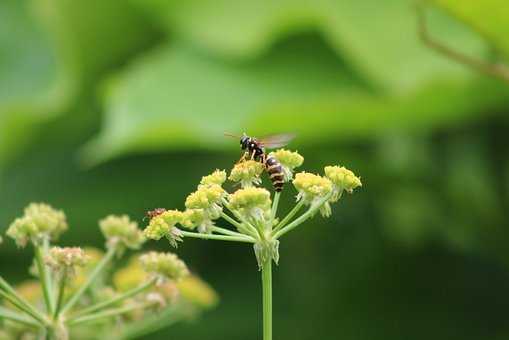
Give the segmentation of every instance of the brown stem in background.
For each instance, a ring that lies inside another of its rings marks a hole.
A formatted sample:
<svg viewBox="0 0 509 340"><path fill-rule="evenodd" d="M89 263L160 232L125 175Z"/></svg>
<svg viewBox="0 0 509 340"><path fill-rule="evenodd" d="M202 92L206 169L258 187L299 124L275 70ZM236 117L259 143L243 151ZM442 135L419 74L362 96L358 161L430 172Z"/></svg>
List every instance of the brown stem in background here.
<svg viewBox="0 0 509 340"><path fill-rule="evenodd" d="M429 47L434 50L443 55L460 63L470 67L490 76L498 78L509 84L509 68L507 65L500 63L492 63L461 53L442 43L435 40L430 36L426 21L424 1L421 0L416 2L416 9L418 24L418 31L420 39Z"/></svg>

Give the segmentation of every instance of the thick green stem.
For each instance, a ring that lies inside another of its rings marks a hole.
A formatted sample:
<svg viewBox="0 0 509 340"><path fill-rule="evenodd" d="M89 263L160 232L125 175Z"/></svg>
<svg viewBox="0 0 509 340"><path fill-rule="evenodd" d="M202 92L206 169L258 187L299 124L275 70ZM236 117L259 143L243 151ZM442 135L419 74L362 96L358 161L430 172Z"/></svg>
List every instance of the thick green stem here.
<svg viewBox="0 0 509 340"><path fill-rule="evenodd" d="M49 315L52 315L54 308L52 298L51 285L49 276L46 265L44 262L43 255L42 247L36 245L34 246L35 258L36 263L40 280L42 287L44 299L47 311Z"/></svg>
<svg viewBox="0 0 509 340"><path fill-rule="evenodd" d="M304 222L309 218L314 215L319 208L329 200L333 193L331 192L320 200L314 204L303 214L292 222L276 232L273 235L274 238L277 239L293 229Z"/></svg>
<svg viewBox="0 0 509 340"><path fill-rule="evenodd" d="M117 296L102 302L96 304L86 308L80 311L68 319L70 321L77 318L104 308L113 305L126 299L136 295L148 289L156 283L156 279L152 279L139 286L121 294Z"/></svg>
<svg viewBox="0 0 509 340"><path fill-rule="evenodd" d="M263 301L263 340L272 340L272 259L268 259L262 266L262 279Z"/></svg>
<svg viewBox="0 0 509 340"><path fill-rule="evenodd" d="M250 243L255 243L255 241L252 237L243 235L241 236L216 235L214 234L204 234L192 232L185 231L181 231L182 235L186 237L190 237L202 239L219 240L228 241L232 241Z"/></svg>
<svg viewBox="0 0 509 340"><path fill-rule="evenodd" d="M78 301L104 268L111 260L116 252L116 246L111 246L106 254L96 266L93 270L88 277L87 281L75 292L62 309L61 313L64 313L71 309Z"/></svg>
<svg viewBox="0 0 509 340"><path fill-rule="evenodd" d="M15 290L7 281L0 277L0 296L2 296L9 301L18 308L31 316L43 324L47 324L47 321L42 313L36 309L27 301L15 291Z"/></svg>
<svg viewBox="0 0 509 340"><path fill-rule="evenodd" d="M29 326L38 328L42 325L41 324L37 322L30 318L29 318L22 314L16 312L7 308L3 307L0 306L0 319L6 319L20 323Z"/></svg>
<svg viewBox="0 0 509 340"><path fill-rule="evenodd" d="M279 222L277 226L273 229L273 234L275 233L285 226L301 209L304 205L304 201L302 200L300 201L299 201L289 213L284 217L282 221Z"/></svg>
<svg viewBox="0 0 509 340"><path fill-rule="evenodd" d="M57 319L58 316L60 311L63 300L64 293L67 279L68 275L68 271L67 268L64 268L63 271L59 284L59 288L57 298L56 306L55 311L53 315L54 319Z"/></svg>
<svg viewBox="0 0 509 340"><path fill-rule="evenodd" d="M141 309L145 308L151 305L153 303L146 303L144 304L139 304L131 305L119 308L112 309L92 314L87 315L77 318L68 321L68 325L76 325L94 321L124 314L130 312L134 310Z"/></svg>

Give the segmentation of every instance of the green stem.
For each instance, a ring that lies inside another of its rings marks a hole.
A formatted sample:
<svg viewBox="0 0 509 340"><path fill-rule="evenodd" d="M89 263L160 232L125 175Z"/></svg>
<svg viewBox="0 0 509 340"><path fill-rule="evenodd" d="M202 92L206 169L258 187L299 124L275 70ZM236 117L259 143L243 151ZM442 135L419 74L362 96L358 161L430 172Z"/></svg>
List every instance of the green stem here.
<svg viewBox="0 0 509 340"><path fill-rule="evenodd" d="M48 275L46 264L44 263L42 247L36 245L34 246L35 258L37 267L40 280L42 286L43 294L47 312L51 315L53 312L53 304L51 296L52 295L51 290L51 286L50 279Z"/></svg>
<svg viewBox="0 0 509 340"><path fill-rule="evenodd" d="M239 230L256 239L260 236L259 231L247 221L238 213L229 207L228 203L224 198L223 202L223 206L227 208L236 218L242 222L243 223L239 223L235 221L237 223L235 224L234 224ZM229 216L225 214L225 215L229 217Z"/></svg>
<svg viewBox="0 0 509 340"><path fill-rule="evenodd" d="M56 307L56 304L53 286L54 285L52 272L51 270L47 270L46 274L47 282L46 282L48 289L49 296L52 307ZM43 243L42 251L42 255L46 256L49 252L50 244L49 237L45 237ZM45 267L49 268L48 266Z"/></svg>
<svg viewBox="0 0 509 340"><path fill-rule="evenodd" d="M28 318L24 315L11 310L7 308L3 307L0 306L0 319L2 318L17 322L28 326L40 328L41 324L29 318Z"/></svg>
<svg viewBox="0 0 509 340"><path fill-rule="evenodd" d="M241 223L237 221L222 211L221 213L221 217L231 224L238 228L240 228L242 227Z"/></svg>
<svg viewBox="0 0 509 340"><path fill-rule="evenodd" d="M67 279L68 275L68 271L65 267L63 270L62 276L59 283L59 287L55 311L53 315L55 320L56 320L59 314L63 300L64 293Z"/></svg>
<svg viewBox="0 0 509 340"><path fill-rule="evenodd" d="M234 231L219 227L213 226L211 229L216 232L219 233L226 235L233 236L237 236L244 237L245 235Z"/></svg>
<svg viewBox="0 0 509 340"><path fill-rule="evenodd" d="M212 234L204 234L185 231L182 231L182 235L186 237L192 237L202 239L220 240L229 241L243 242L250 243L255 243L255 241L252 237L243 235L241 237L239 236L218 235Z"/></svg>
<svg viewBox="0 0 509 340"><path fill-rule="evenodd" d="M315 204L311 205L311 207L303 214L292 222L276 232L273 236L276 240L282 236L296 227L304 222L309 218L314 215L319 208L329 200L332 195L332 191Z"/></svg>
<svg viewBox="0 0 509 340"><path fill-rule="evenodd" d="M46 325L47 323L44 317L38 311L37 312L33 306L24 303L7 292L3 290L0 290L0 296L2 297L13 305L21 311L31 316L34 320L38 321L41 325Z"/></svg>
<svg viewBox="0 0 509 340"><path fill-rule="evenodd" d="M148 307L151 303L146 303L144 304L137 304L108 310L88 315L73 319L68 321L68 325L76 325L94 321L101 319L107 318L124 314L130 312L134 310L141 309Z"/></svg>
<svg viewBox="0 0 509 340"><path fill-rule="evenodd" d="M262 280L263 302L263 340L272 340L272 259L269 259L263 264L262 269Z"/></svg>
<svg viewBox="0 0 509 340"><path fill-rule="evenodd" d="M65 313L74 306L104 268L112 259L116 252L116 246L111 246L108 250L106 254L100 261L93 270L88 277L87 281L74 293L62 309L61 313Z"/></svg>
<svg viewBox="0 0 509 340"><path fill-rule="evenodd" d="M304 201L302 200L298 202L294 207L283 219L278 225L274 228L273 233L274 234L287 224L301 209L304 205Z"/></svg>
<svg viewBox="0 0 509 340"><path fill-rule="evenodd" d="M274 199L271 211L271 221L274 221L275 217L276 216L279 203L280 197L281 192L276 192L274 196Z"/></svg>
<svg viewBox="0 0 509 340"><path fill-rule="evenodd" d="M70 321L91 313L122 301L126 299L136 295L146 290L155 284L156 280L155 278L148 281L143 284L108 300L98 303L82 310L68 319Z"/></svg>

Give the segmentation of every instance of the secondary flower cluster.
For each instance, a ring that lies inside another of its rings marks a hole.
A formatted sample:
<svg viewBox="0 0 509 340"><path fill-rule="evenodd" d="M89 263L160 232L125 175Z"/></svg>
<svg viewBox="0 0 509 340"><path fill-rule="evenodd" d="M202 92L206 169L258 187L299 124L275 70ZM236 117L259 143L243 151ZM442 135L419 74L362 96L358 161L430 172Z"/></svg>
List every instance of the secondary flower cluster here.
<svg viewBox="0 0 509 340"><path fill-rule="evenodd" d="M261 186L265 166L260 161L246 160L234 165L228 177L224 170L217 170L201 179L196 191L190 194L185 201L185 211L168 210L152 218L144 231L145 237L156 240L167 238L173 247L185 237L245 242L252 242L259 265L270 259L278 261L278 238L312 216L319 211L323 217L328 217L332 214L331 203L337 202L344 192L352 193L354 189L362 185L359 177L345 167L335 166L325 166L323 175L304 172L294 174L295 170L303 164L304 159L299 153L281 149L267 155L277 160L281 166L281 172L286 183L291 182L297 191L295 207L281 220L276 217L280 192L272 196L270 191ZM240 188L230 194L223 187L227 178ZM221 217L232 226L234 230L217 227L216 222ZM309 207L307 211L298 218L293 219L303 206ZM283 192L292 190L286 187Z"/></svg>
<svg viewBox="0 0 509 340"><path fill-rule="evenodd" d="M58 247L51 244L62 232L68 229L64 213L45 204L30 204L22 217L15 220L8 229L7 234L19 246L25 247L29 242L34 248L34 265L31 271L38 280L28 281L16 289L0 276L0 298L6 301L5 307L0 307L0 317L3 331L10 338L37 338L41 330L58 340L101 338L129 338L131 330L135 331L136 337L141 336L140 329L145 333L154 331L164 326L167 318L187 317L213 305L217 300L215 293L206 283L191 275L185 263L172 253L150 252L136 256L137 272L128 289L121 289L125 268L110 276L108 268L129 249L139 249L146 240L141 229L126 215L119 216L111 215L99 221L100 229L106 239L106 252L95 249L83 249L79 247ZM175 214L179 216L183 214L169 211L158 217L170 222ZM96 322L94 328L83 326L91 322ZM41 310L37 305L45 305L45 312ZM207 181L217 181L212 175ZM165 312L164 308L171 308L171 313ZM162 313L154 313L155 309Z"/></svg>

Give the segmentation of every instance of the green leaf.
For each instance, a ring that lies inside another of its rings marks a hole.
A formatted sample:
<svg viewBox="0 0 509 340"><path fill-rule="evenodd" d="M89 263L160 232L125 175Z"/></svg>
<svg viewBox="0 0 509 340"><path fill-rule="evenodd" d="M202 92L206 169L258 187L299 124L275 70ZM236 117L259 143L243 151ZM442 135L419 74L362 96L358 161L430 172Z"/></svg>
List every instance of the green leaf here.
<svg viewBox="0 0 509 340"><path fill-rule="evenodd" d="M505 55L506 60L509 60L509 6L506 0L485 0L481 1L473 0L433 0L434 3L451 13L454 16L470 26L479 33L489 42Z"/></svg>
<svg viewBox="0 0 509 340"><path fill-rule="evenodd" d="M464 77L468 74L464 67L438 55L424 46L417 37L416 20L412 0L389 0L382 3L375 0L316 1L312 2L301 0L269 1L201 0L179 1L155 0L132 0L158 20L172 36L177 35L199 47L222 57L251 59L267 52L274 43L285 37L307 31L318 31L339 56L343 56L351 66L375 87L397 93L410 92L438 77ZM432 22L437 31L447 36L464 50L475 55L483 53L484 48L481 40L446 16L434 13Z"/></svg>
<svg viewBox="0 0 509 340"><path fill-rule="evenodd" d="M0 36L0 163L16 153L28 142L39 124L65 111L76 97L105 70L119 62L128 54L148 42L147 37L152 30L134 9L124 3L112 0L106 1L95 0L79 2L67 0L7 0L0 3L0 20L2 27Z"/></svg>
<svg viewBox="0 0 509 340"><path fill-rule="evenodd" d="M106 115L102 132L85 149L86 162L93 163L126 153L190 147L209 149L237 145L231 141L222 137L224 131L236 133L248 132L255 135L278 131L293 131L299 133L299 142L313 142L317 136L328 139L367 137L395 129L407 129L424 130L461 120L500 100L507 91L486 80L471 83L460 80L439 79L406 96L389 96L375 94L347 72L335 55L316 39L297 39L277 47L269 54L252 62L242 63L227 62L210 58L183 45L166 46L148 55L129 67L126 71L110 81L105 101Z"/></svg>

